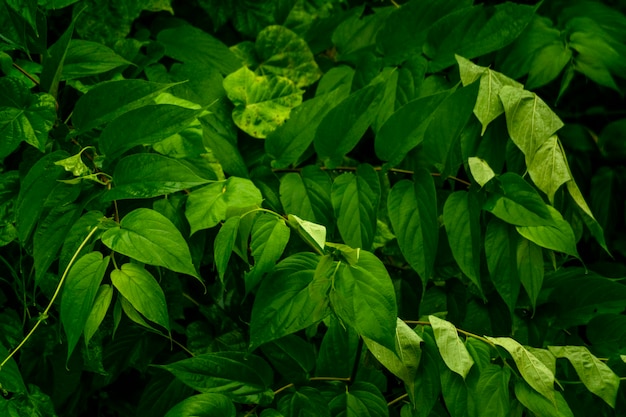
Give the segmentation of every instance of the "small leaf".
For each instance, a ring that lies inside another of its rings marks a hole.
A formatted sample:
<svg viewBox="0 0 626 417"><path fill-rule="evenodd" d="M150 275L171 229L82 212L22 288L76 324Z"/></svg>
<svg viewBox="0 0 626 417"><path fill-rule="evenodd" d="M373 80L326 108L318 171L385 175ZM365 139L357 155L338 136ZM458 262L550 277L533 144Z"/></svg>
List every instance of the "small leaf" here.
<svg viewBox="0 0 626 417"><path fill-rule="evenodd" d="M549 350L558 358L567 358L570 362L581 380L587 389L601 398L611 407L615 409L618 391L620 383L620 379L606 364L590 353L586 347L582 346L549 346Z"/></svg>
<svg viewBox="0 0 626 417"><path fill-rule="evenodd" d="M120 269L116 269L111 272L111 280L116 289L128 300L135 309L148 319L170 331L169 319L165 297L163 291L151 274L143 268L135 264L128 263L122 265Z"/></svg>
<svg viewBox="0 0 626 417"><path fill-rule="evenodd" d="M254 261L254 265L252 269L245 277L246 290L249 292L257 286L263 275L273 269L288 243L290 235L290 229L286 225L284 219L280 218L268 213L261 213L255 220L251 235L250 247Z"/></svg>
<svg viewBox="0 0 626 417"><path fill-rule="evenodd" d="M305 241L315 248L321 253L323 252L326 242L326 228L322 225L304 220L294 215L289 214L288 219L290 226L292 226Z"/></svg>
<svg viewBox="0 0 626 417"><path fill-rule="evenodd" d="M103 258L101 252L91 252L78 259L69 272L63 289L60 312L61 321L68 340L68 361L83 331L86 327L94 305L100 285L109 263L110 257Z"/></svg>
<svg viewBox="0 0 626 417"><path fill-rule="evenodd" d="M235 402L267 405L273 400L274 394L271 388L273 373L269 365L259 356L242 352L231 352L226 351L220 352L203 354L169 364L158 366L170 372L185 384L202 393L221 393Z"/></svg>
<svg viewBox="0 0 626 417"><path fill-rule="evenodd" d="M526 238L519 238L517 245L517 252L516 256L517 262L517 270L520 281L529 297L534 311L536 307L537 301L543 282L544 277L543 254L542 248Z"/></svg>
<svg viewBox="0 0 626 417"><path fill-rule="evenodd" d="M576 204L582 212L582 216L585 223L591 232L592 235L606 252L609 253L604 236L604 231L593 215L580 190L574 181L575 180L571 180L566 183L568 192Z"/></svg>
<svg viewBox="0 0 626 417"><path fill-rule="evenodd" d="M428 317L434 332L436 342L442 357L448 368L459 375L465 380L474 362L465 345L458 335L456 327L451 323L445 320L440 319L431 315Z"/></svg>
<svg viewBox="0 0 626 417"><path fill-rule="evenodd" d="M550 206L547 206L549 210L553 220L552 224L543 226L517 226L517 231L524 237L542 247L565 253L580 259L576 246L576 239L571 226L562 216L557 210Z"/></svg>
<svg viewBox="0 0 626 417"><path fill-rule="evenodd" d="M302 100L303 90L299 89L291 80L278 76L257 75L248 68L244 67L228 75L224 80L224 87L228 97L235 105L233 112L233 119L236 125L251 136L258 138L264 138L288 119L292 108L301 104Z"/></svg>
<svg viewBox="0 0 626 417"><path fill-rule="evenodd" d="M478 184L482 187L495 177L495 173L494 172L489 165L486 160L476 157L470 157L468 160L468 165L469 165L472 176Z"/></svg>
<svg viewBox="0 0 626 417"><path fill-rule="evenodd" d="M556 404L556 392L554 388L554 382L555 378L553 373L536 357L515 340L507 337L500 337L496 338L490 337L486 338L493 343L504 348L511 355L523 378L530 386L553 404Z"/></svg>
<svg viewBox="0 0 626 417"><path fill-rule="evenodd" d="M113 292L111 285L103 284L99 288L94 301L90 312L84 327L84 334L85 346L88 346L90 341L102 322L110 306L112 300Z"/></svg>
<svg viewBox="0 0 626 417"><path fill-rule="evenodd" d="M106 230L102 236L102 242L111 249L138 261L152 265L165 267L174 271L184 273L195 277L199 277L192 263L188 245L176 227L165 217L156 211L145 208L139 208L129 213L121 220L120 225Z"/></svg>
<svg viewBox="0 0 626 417"><path fill-rule="evenodd" d="M224 281L224 275L236 240L240 222L240 216L233 216L223 223L214 241L214 257L220 281Z"/></svg>
<svg viewBox="0 0 626 417"><path fill-rule="evenodd" d="M90 149L94 149L94 147L89 146L84 148L78 153L68 158L61 160L55 162L55 164L63 167L67 171L78 177L91 173L91 171L85 164L82 160L82 154L85 150Z"/></svg>
<svg viewBox="0 0 626 417"><path fill-rule="evenodd" d="M225 395L214 393L206 393L204 394L199 394L189 397L177 404L166 413L164 417L212 417L216 416L225 417L236 417L236 410L231 400Z"/></svg>

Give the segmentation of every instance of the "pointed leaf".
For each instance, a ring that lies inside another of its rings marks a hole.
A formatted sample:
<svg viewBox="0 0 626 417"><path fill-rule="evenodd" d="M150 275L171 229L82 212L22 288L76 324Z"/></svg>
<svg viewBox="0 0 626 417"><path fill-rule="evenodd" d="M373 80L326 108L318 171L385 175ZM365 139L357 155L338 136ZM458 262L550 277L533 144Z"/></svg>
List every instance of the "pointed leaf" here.
<svg viewBox="0 0 626 417"><path fill-rule="evenodd" d="M609 251L604 237L604 233L600 225L593 215L580 190L574 181L571 180L566 183L568 192L583 214L583 220L591 232L592 235L604 250L608 253Z"/></svg>
<svg viewBox="0 0 626 417"><path fill-rule="evenodd" d="M192 262L188 246L178 229L165 217L156 211L145 208L139 208L129 213L121 220L120 225L106 230L102 236L102 242L111 249L138 261L152 265L165 267L174 271L198 277L198 275Z"/></svg>
<svg viewBox="0 0 626 417"><path fill-rule="evenodd" d="M370 251L375 235L378 205L380 198L380 186L378 175L370 165L362 164L357 168L356 175L349 173L345 173L336 178L333 184L331 196L338 228L345 243L354 248L362 248Z"/></svg>
<svg viewBox="0 0 626 417"><path fill-rule="evenodd" d="M520 281L529 297L534 311L536 307L537 301L542 285L544 276L543 253L542 248L526 238L520 237L517 243L517 252L516 256L517 262L517 270Z"/></svg>
<svg viewBox="0 0 626 417"><path fill-rule="evenodd" d="M290 230L285 223L285 220L268 213L263 213L256 218L252 231L251 238L250 247L254 261L254 266L250 272L245 275L246 290L249 291L256 287L264 274L274 268L275 264L283 253L290 237Z"/></svg>
<svg viewBox="0 0 626 417"><path fill-rule="evenodd" d="M372 383L358 381L346 388L345 393L341 393L330 402L330 406L332 415L347 417L389 417L389 412L386 401L379 389Z"/></svg>
<svg viewBox="0 0 626 417"><path fill-rule="evenodd" d="M561 185L573 179L569 169L564 151L556 135L553 135L540 145L533 157L531 163L528 167L529 174L535 185L547 195L551 203L554 203L554 195Z"/></svg>
<svg viewBox="0 0 626 417"><path fill-rule="evenodd" d="M271 363L284 378L295 383L307 381L311 372L315 366L315 361L316 351L314 346L300 337L292 334L281 338L261 346L261 350Z"/></svg>
<svg viewBox="0 0 626 417"><path fill-rule="evenodd" d="M327 174L316 167L312 167L306 166L299 175L295 173L290 173L281 178L280 191L280 200L286 212L297 216L308 221L328 225L332 223L333 219L333 210L331 200L331 190L332 184Z"/></svg>
<svg viewBox="0 0 626 417"><path fill-rule="evenodd" d="M517 261L518 245L517 246L518 235L514 227L505 223L495 217L488 223L485 236L485 253L491 280L499 294L505 302L512 315L515 308L520 289L520 279L518 275L518 265Z"/></svg>
<svg viewBox="0 0 626 417"><path fill-rule="evenodd" d="M554 388L554 384L555 378L553 373L536 357L515 340L507 337L500 337L496 338L490 337L486 338L496 345L503 347L512 357L517 367L523 378L530 386L544 397L551 401L552 404L556 404L556 392Z"/></svg>
<svg viewBox="0 0 626 417"><path fill-rule="evenodd" d="M170 372L185 384L202 393L221 393L236 402L266 405L270 403L274 396L271 386L273 377L272 369L261 357L243 352L226 352L222 352L202 354L170 364L158 366Z"/></svg>
<svg viewBox="0 0 626 417"><path fill-rule="evenodd" d="M58 88L65 65L68 50L74 30L74 19L67 29L55 43L48 49L44 55L40 83L41 88L49 93L56 98L58 94Z"/></svg>
<svg viewBox="0 0 626 417"><path fill-rule="evenodd" d="M590 353L586 347L582 346L549 346L549 350L558 358L567 358L570 362L581 380L588 390L602 398L610 407L615 408L618 391L620 383L620 379L606 364Z"/></svg>
<svg viewBox="0 0 626 417"><path fill-rule="evenodd" d="M315 376L323 376L350 377L352 370L352 365L356 358L360 338L355 329L350 326L346 326L339 320L335 314L331 314L328 318L326 323L328 327L320 345L315 368ZM336 264L332 262L329 266L333 269Z"/></svg>
<svg viewBox="0 0 626 417"><path fill-rule="evenodd" d="M553 220L552 224L543 226L517 226L517 231L524 237L542 247L564 253L579 258L576 246L576 239L571 226L562 216L558 211L550 206L547 206L549 210Z"/></svg>
<svg viewBox="0 0 626 417"><path fill-rule="evenodd" d="M235 105L233 112L233 119L236 125L251 136L258 138L264 138L287 120L292 109L302 103L303 90L299 89L291 80L278 76L257 75L248 68L244 67L225 77L223 85L228 97Z"/></svg>
<svg viewBox="0 0 626 417"><path fill-rule="evenodd" d="M428 318L432 326L436 342L442 357L448 368L465 379L474 363L474 362L465 345L458 335L456 327L451 323L445 320L439 319L438 317L430 315Z"/></svg>
<svg viewBox="0 0 626 417"><path fill-rule="evenodd" d="M468 165L469 165L472 176L478 184L482 187L495 177L495 173L494 172L489 165L486 160L476 157L470 157L468 160Z"/></svg>
<svg viewBox="0 0 626 417"><path fill-rule="evenodd" d="M224 276L233 248L235 244L240 223L240 216L233 216L223 223L214 241L214 257L219 278L223 283Z"/></svg>
<svg viewBox="0 0 626 417"><path fill-rule="evenodd" d="M164 417L210 417L214 416L227 417L236 417L236 410L231 400L225 395L213 393L206 393L192 396L185 399L177 404L166 413Z"/></svg>
<svg viewBox="0 0 626 417"><path fill-rule="evenodd" d="M169 331L170 327L166 301L163 291L153 276L146 270L142 267L135 264L128 263L122 265L120 269L116 269L111 272L111 280L116 289L131 303L134 308L149 320L160 325Z"/></svg>
<svg viewBox="0 0 626 417"><path fill-rule="evenodd" d="M110 306L112 300L113 292L111 285L103 284L99 288L94 301L90 312L84 327L84 336L85 344L87 347L92 337L98 329L104 318Z"/></svg>
<svg viewBox="0 0 626 417"><path fill-rule="evenodd" d="M322 225L314 223L301 219L295 215L289 214L288 217L289 225L295 229L302 239L314 248L320 253L323 253L326 242L326 228Z"/></svg>
<svg viewBox="0 0 626 417"><path fill-rule="evenodd" d="M326 317L329 313L328 299L327 292L330 286L330 280L324 276L315 278L315 270L320 258L316 255L304 252L289 257L281 261L274 269L261 283L254 302L250 325L250 340L251 349L258 346L318 323Z"/></svg>
<svg viewBox="0 0 626 417"><path fill-rule="evenodd" d="M574 415L565 399L561 393L555 390L555 401L550 401L543 396L539 394L525 383L524 381L518 380L515 383L515 395L521 404L536 415L538 416L555 417L574 417Z"/></svg>
<svg viewBox="0 0 626 417"><path fill-rule="evenodd" d="M185 213L191 227L192 234L199 230L210 228L215 226L221 221L225 220L228 216L228 211L232 210L248 208L255 208L260 206L263 198L260 191L251 180L235 177L229 177L226 181L216 182L190 192L187 202Z"/></svg>
<svg viewBox="0 0 626 417"><path fill-rule="evenodd" d="M172 193L208 183L210 181L200 177L188 166L172 158L156 154L139 153L124 157L117 163L113 176L114 187L107 192L104 198L109 201L114 200L141 198L149 198Z"/></svg>
<svg viewBox="0 0 626 417"><path fill-rule="evenodd" d="M111 49L100 43L85 40L73 39L69 44L63 65L62 73L63 79L69 79L78 78L100 74L122 66L132 65L132 63L116 53Z"/></svg>
<svg viewBox="0 0 626 417"><path fill-rule="evenodd" d="M498 417L510 415L510 410L511 404L509 396L509 381L511 374L510 369L496 365L491 365L483 370L482 369L474 393L469 393L475 395L477 399L474 403L478 410L478 416L483 417Z"/></svg>
<svg viewBox="0 0 626 417"><path fill-rule="evenodd" d="M285 416L309 416L330 417L331 415L327 398L319 391L314 388L305 386L299 387L296 391L288 393L280 399L278 406L279 411Z"/></svg>
<svg viewBox="0 0 626 417"><path fill-rule="evenodd" d="M61 320L68 340L68 360L71 355L88 321L101 283L109 263L109 256L103 258L101 252L92 252L79 258L69 271L63 290L60 311Z"/></svg>
<svg viewBox="0 0 626 417"><path fill-rule="evenodd" d="M443 214L443 219L451 250L454 258L463 272L479 289L481 288L480 277L480 231L479 222L480 210L478 207L473 194L463 191L457 191L449 196L444 205Z"/></svg>

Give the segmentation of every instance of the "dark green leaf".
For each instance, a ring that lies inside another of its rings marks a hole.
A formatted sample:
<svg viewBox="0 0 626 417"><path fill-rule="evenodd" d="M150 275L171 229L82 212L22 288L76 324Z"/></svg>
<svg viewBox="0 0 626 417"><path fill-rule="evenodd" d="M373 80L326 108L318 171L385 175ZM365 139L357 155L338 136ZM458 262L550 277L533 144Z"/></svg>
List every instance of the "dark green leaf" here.
<svg viewBox="0 0 626 417"><path fill-rule="evenodd" d="M226 220L222 225L214 241L214 257L219 278L223 282L225 272L236 240L241 218L238 216L233 216Z"/></svg>
<svg viewBox="0 0 626 417"><path fill-rule="evenodd" d="M514 227L494 218L488 223L485 236L485 253L491 280L498 292L509 308L511 314L515 308L520 289L520 278L518 275L518 235ZM528 262L525 258L522 262Z"/></svg>
<svg viewBox="0 0 626 417"><path fill-rule="evenodd" d="M281 338L261 346L261 350L263 353L284 378L295 383L307 381L311 372L315 366L315 357L316 353L313 345L293 334Z"/></svg>
<svg viewBox="0 0 626 417"><path fill-rule="evenodd" d="M576 246L576 239L573 231L569 223L565 221L559 212L550 206L548 207L553 220L552 224L543 226L517 226L517 231L524 237L542 247L564 253L579 258Z"/></svg>
<svg viewBox="0 0 626 417"><path fill-rule="evenodd" d="M267 213L261 213L256 219L252 230L250 247L254 261L254 265L251 271L245 275L246 288L249 292L256 287L260 281L263 275L273 268L287 246L290 234L290 230L283 219Z"/></svg>
<svg viewBox="0 0 626 417"><path fill-rule="evenodd" d="M523 238L519 238L517 242L517 252L516 256L517 262L517 271L519 279L530 299L534 310L536 307L537 301L542 285L544 276L543 253L542 249L530 240Z"/></svg>
<svg viewBox="0 0 626 417"><path fill-rule="evenodd" d="M58 93L58 87L62 77L68 50L74 30L74 21L72 21L68 28L63 34L46 52L43 58L43 61L40 85L43 90L51 94L53 97L57 97Z"/></svg>
<svg viewBox="0 0 626 417"><path fill-rule="evenodd" d="M92 308L84 326L84 335L85 345L88 346L91 339L100 326L108 310L112 300L113 290L111 286L106 283L99 288L93 303Z"/></svg>
<svg viewBox="0 0 626 417"><path fill-rule="evenodd" d="M19 392L23 393L28 392L19 369L14 359L12 358L6 362L3 366L2 372L0 372L0 385L4 390L15 393ZM8 357L9 353L8 351L2 343L0 343L0 355L3 359Z"/></svg>
<svg viewBox="0 0 626 417"><path fill-rule="evenodd" d="M331 415L328 402L324 395L315 388L304 386L293 392L289 393L279 400L278 408L281 413L286 416L311 417L330 417Z"/></svg>
<svg viewBox="0 0 626 417"><path fill-rule="evenodd" d="M160 366L173 374L180 380L194 389L203 393L221 393L236 402L261 404L266 405L271 402L274 396L271 386L273 377L272 369L261 357L241 352L219 352L199 355L170 364Z"/></svg>
<svg viewBox="0 0 626 417"><path fill-rule="evenodd" d="M300 175L294 173L290 173L281 178L280 191L280 198L286 213L295 215L305 220L328 225L333 220L333 211L331 203L331 188L332 184L327 174L316 167L308 166L303 169Z"/></svg>
<svg viewBox="0 0 626 417"><path fill-rule="evenodd" d="M225 395L214 393L206 393L192 396L187 398L176 405L165 414L165 417L236 417L236 411L232 401Z"/></svg>
<svg viewBox="0 0 626 417"><path fill-rule="evenodd" d="M69 79L78 78L100 74L122 66L133 64L122 57L106 46L99 43L83 40L74 39L69 44L63 65L62 75L65 80Z"/></svg>
<svg viewBox="0 0 626 417"><path fill-rule="evenodd" d="M550 417L575 417L568 404L561 393L555 390L555 401L550 401L531 388L528 384L521 380L517 380L515 384L515 393L516 397L525 407L536 415Z"/></svg>
<svg viewBox="0 0 626 417"><path fill-rule="evenodd" d="M326 322L328 327L320 346L315 369L316 376L326 377L331 376L342 377L346 378L351 376L352 366L356 358L357 348L360 340L359 336L354 328L350 326L344 326L334 314L329 316ZM335 264L331 262L327 267L334 268Z"/></svg>
<svg viewBox="0 0 626 417"><path fill-rule="evenodd" d="M165 217L156 211L145 208L139 208L129 213L121 220L120 225L106 230L102 236L102 242L111 249L141 262L157 266L161 266L179 272L198 277L196 270L192 263L188 245L176 227Z"/></svg>
<svg viewBox="0 0 626 417"><path fill-rule="evenodd" d="M330 403L331 412L335 415L350 417L389 417L389 412L386 401L379 389L370 383L364 382L356 382L349 387L346 387L346 391L333 399Z"/></svg>
<svg viewBox="0 0 626 417"><path fill-rule="evenodd" d="M479 378L474 391L475 399L474 403L480 417L497 417L510 415L509 381L511 373L509 368L491 364L486 368L481 370Z"/></svg>

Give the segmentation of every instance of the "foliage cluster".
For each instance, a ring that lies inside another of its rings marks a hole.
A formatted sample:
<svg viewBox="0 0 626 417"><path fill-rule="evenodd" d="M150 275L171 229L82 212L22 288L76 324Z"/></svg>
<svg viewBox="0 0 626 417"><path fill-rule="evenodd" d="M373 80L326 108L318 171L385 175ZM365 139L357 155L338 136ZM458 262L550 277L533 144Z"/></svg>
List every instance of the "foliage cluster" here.
<svg viewBox="0 0 626 417"><path fill-rule="evenodd" d="M624 202L626 121L622 96L626 66L626 18L616 5L594 1L548 1L534 5L464 0L412 0L404 2L321 0L198 0L194 2L74 0L2 0L0 12L0 414L8 416L357 416L386 417L614 416L626 414L626 315Z"/></svg>

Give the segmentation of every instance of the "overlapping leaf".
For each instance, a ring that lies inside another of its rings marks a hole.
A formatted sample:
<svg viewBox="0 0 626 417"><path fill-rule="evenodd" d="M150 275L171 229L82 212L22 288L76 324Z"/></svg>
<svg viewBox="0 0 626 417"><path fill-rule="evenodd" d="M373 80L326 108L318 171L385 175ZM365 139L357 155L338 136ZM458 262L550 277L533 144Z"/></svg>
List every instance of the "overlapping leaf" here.
<svg viewBox="0 0 626 417"><path fill-rule="evenodd" d="M465 379L473 365L474 361L466 348L464 343L458 335L456 327L451 323L432 315L428 317L432 326L436 342L442 357L448 368Z"/></svg>

